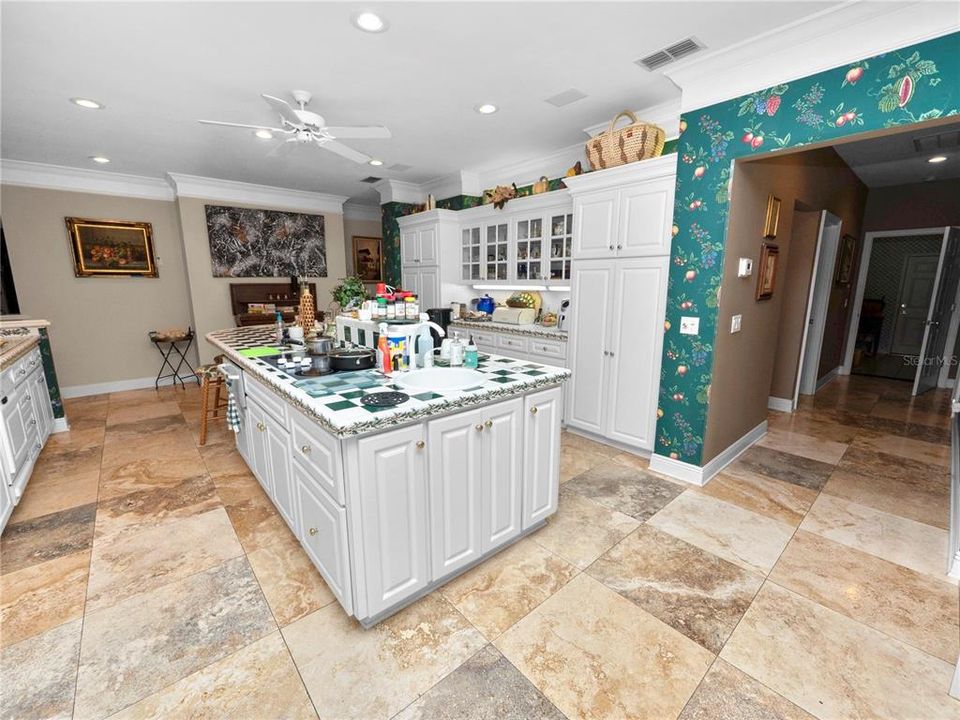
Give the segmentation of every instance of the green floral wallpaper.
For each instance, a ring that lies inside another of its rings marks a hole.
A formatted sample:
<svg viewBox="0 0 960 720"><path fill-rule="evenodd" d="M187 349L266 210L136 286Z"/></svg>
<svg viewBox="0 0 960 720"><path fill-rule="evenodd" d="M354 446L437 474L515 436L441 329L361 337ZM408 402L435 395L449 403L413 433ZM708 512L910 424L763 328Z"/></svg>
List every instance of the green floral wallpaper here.
<svg viewBox="0 0 960 720"><path fill-rule="evenodd" d="M717 294L722 276L728 209L728 190L731 162L738 157L845 137L857 133L922 122L960 113L960 32L770 88L685 114L682 118L673 228L674 236L670 272L661 381L656 453L700 466L709 403L717 313ZM682 315L700 316L700 336L679 335L679 322Z"/></svg>
<svg viewBox="0 0 960 720"><path fill-rule="evenodd" d="M381 224L385 282L392 286L399 286L401 282L400 230L397 222L397 218L412 214L419 207L414 204L398 202L389 202L381 205Z"/></svg>
<svg viewBox="0 0 960 720"><path fill-rule="evenodd" d="M55 418L64 418L64 410L57 376L53 360L52 351L48 334L46 328L39 328L40 339L39 346L43 368L53 411Z"/></svg>

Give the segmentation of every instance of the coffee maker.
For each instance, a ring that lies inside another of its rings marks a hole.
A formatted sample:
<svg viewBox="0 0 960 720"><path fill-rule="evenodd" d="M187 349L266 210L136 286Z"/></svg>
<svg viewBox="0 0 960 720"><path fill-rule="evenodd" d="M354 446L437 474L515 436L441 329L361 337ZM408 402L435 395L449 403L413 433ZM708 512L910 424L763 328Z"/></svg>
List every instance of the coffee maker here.
<svg viewBox="0 0 960 720"><path fill-rule="evenodd" d="M452 309L448 307L446 308L437 308L427 309L426 312L430 321L435 323L443 329L446 334L452 318ZM435 347L440 347L441 341L439 334L435 330L431 328L431 333L433 336Z"/></svg>

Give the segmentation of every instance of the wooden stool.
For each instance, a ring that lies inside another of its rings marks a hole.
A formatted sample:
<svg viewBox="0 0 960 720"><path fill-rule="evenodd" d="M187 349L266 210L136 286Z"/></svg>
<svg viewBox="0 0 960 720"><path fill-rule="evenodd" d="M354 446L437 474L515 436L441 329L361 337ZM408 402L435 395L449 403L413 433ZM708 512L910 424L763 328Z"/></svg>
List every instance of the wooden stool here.
<svg viewBox="0 0 960 720"><path fill-rule="evenodd" d="M222 363L224 359L222 355L216 355L212 364L204 365L197 368L196 373L201 382L201 398L199 446L205 445L207 434L207 425L209 416L220 418L219 411L227 406L227 399L223 397L221 391L224 385L224 378L218 369L218 365ZM209 393L211 386L214 390L214 399L212 408L209 401Z"/></svg>

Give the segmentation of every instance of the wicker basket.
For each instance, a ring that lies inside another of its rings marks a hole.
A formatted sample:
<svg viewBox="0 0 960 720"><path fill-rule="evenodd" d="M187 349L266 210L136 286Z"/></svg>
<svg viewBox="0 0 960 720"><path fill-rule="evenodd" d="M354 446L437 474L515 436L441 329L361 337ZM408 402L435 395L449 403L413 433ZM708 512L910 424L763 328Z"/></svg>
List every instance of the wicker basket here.
<svg viewBox="0 0 960 720"><path fill-rule="evenodd" d="M593 170L610 168L659 156L662 152L665 141L665 131L658 126L639 121L633 112L625 110L614 117L608 130L590 139L585 146L586 154ZM615 130L615 123L623 117L630 119L632 124Z"/></svg>

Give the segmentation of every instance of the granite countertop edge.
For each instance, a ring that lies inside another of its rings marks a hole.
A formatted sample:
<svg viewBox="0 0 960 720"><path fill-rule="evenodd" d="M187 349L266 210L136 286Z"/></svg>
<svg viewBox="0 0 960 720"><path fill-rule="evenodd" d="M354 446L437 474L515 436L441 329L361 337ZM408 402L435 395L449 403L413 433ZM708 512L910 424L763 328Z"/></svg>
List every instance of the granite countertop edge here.
<svg viewBox="0 0 960 720"><path fill-rule="evenodd" d="M534 337L567 342L568 334L566 330L559 330L555 327L546 327L538 325L513 325L505 323L498 323L493 321L471 320L458 319L450 322L449 327L456 329L485 329L489 331L529 337Z"/></svg>
<svg viewBox="0 0 960 720"><path fill-rule="evenodd" d="M0 354L0 370L6 370L13 363L21 357L28 353L31 349L39 345L40 337L36 334L30 334L18 339L14 341L10 341L8 346L5 346Z"/></svg>

